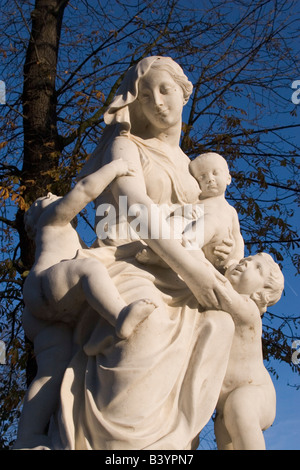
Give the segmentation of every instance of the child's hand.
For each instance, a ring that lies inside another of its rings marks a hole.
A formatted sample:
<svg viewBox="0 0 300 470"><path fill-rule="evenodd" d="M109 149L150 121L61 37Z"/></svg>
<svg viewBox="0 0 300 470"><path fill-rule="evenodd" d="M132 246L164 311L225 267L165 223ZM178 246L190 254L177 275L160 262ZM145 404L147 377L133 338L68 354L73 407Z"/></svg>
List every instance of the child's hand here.
<svg viewBox="0 0 300 470"><path fill-rule="evenodd" d="M214 256L218 258L219 264L221 266L225 266L230 255L234 247L234 242L231 238L227 238L222 240L222 245L216 246L214 249Z"/></svg>
<svg viewBox="0 0 300 470"><path fill-rule="evenodd" d="M122 159L117 159L119 160L115 160L111 163L115 166L116 177L127 176L136 176L137 172L137 169L133 163L131 162L126 161Z"/></svg>
<svg viewBox="0 0 300 470"><path fill-rule="evenodd" d="M198 219L204 215L204 211L202 205L203 204L195 204L197 205L193 205L192 213L192 217L194 220Z"/></svg>

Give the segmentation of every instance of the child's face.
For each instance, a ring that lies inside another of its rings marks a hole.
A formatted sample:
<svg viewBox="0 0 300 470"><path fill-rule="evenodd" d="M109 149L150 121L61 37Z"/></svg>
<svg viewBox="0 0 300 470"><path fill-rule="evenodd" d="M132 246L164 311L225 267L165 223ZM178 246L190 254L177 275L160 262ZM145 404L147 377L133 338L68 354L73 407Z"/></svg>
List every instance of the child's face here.
<svg viewBox="0 0 300 470"><path fill-rule="evenodd" d="M242 259L236 266L230 267L226 273L227 280L228 279L236 291L242 294L250 295L260 291L264 288L266 280L269 274L270 268L266 261L263 257L258 255L254 255L247 258Z"/></svg>
<svg viewBox="0 0 300 470"><path fill-rule="evenodd" d="M199 161L195 162L195 165L193 169L193 175L197 180L199 184L201 191L201 198L205 198L218 196L224 194L227 186L231 180L229 172L226 163L222 159L211 156L212 157L204 157L199 159Z"/></svg>

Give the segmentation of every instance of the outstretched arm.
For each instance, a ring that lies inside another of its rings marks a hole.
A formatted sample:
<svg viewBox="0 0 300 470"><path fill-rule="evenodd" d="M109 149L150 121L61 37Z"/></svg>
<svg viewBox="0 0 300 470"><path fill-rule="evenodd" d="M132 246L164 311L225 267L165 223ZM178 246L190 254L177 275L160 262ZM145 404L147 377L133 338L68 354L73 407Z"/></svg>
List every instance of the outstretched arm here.
<svg viewBox="0 0 300 470"><path fill-rule="evenodd" d="M251 299L249 295L243 295L236 291L229 280L224 276L218 272L219 279L223 281L223 288L227 295L219 297L219 309L225 311L230 314L235 324L238 325L253 323L255 317L260 318L259 310L255 302ZM206 276L208 271L212 269L215 270L212 265L208 266L207 261L204 257L203 260L199 260L200 263L206 266ZM229 271L235 269L236 263L227 269Z"/></svg>
<svg viewBox="0 0 300 470"><path fill-rule="evenodd" d="M134 167L130 162L119 159L105 165L95 172L87 176L78 182L75 186L67 195L60 199L54 204L50 208L48 223L54 225L66 225L89 203L97 198L104 190L115 178L127 175L128 176L132 176L136 173Z"/></svg>

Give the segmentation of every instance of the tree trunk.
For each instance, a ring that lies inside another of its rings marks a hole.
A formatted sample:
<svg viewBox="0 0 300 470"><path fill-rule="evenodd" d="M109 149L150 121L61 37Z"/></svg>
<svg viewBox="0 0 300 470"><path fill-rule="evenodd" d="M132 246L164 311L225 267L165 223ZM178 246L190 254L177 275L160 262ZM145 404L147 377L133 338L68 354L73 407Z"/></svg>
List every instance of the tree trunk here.
<svg viewBox="0 0 300 470"><path fill-rule="evenodd" d="M57 118L56 111L57 101L55 85L56 78L58 53L62 21L65 8L68 2L67 0L36 0L34 9L31 14L32 20L32 29L24 66L24 82L22 99L23 104L24 152L22 172L22 183L25 188L22 196L29 205L38 197L43 196L50 188L53 181L53 172L57 171L61 147L57 127ZM25 270L30 269L34 261L34 255L35 247L33 242L28 238L24 227L23 216L23 211L19 210L16 217L17 228L19 233L21 258ZM35 374L35 362L29 358L27 370L27 381L31 381Z"/></svg>
<svg viewBox="0 0 300 470"><path fill-rule="evenodd" d="M30 204L38 197L44 195L53 180L53 171L57 170L59 156L61 149L57 128L56 104L57 104L55 84L58 52L63 14L68 1L56 0L36 0L34 9L31 14L32 18L32 30L24 66L23 107L24 147L24 155L22 173L22 182L25 188L23 195L26 202ZM34 259L34 250L33 243L29 241L24 230L23 221L23 212L19 211L17 218L17 223L20 239L21 258L25 268L30 268Z"/></svg>

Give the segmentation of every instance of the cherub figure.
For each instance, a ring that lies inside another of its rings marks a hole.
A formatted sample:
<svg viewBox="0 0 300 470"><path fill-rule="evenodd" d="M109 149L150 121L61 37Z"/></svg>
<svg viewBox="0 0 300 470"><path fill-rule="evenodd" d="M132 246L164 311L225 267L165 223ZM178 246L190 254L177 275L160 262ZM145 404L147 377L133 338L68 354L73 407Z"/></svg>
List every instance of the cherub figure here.
<svg viewBox="0 0 300 470"><path fill-rule="evenodd" d="M46 449L50 444L45 433L45 429L54 410L58 398L61 381L70 357L72 344L72 328L87 303L116 329L116 334L122 339L129 337L137 326L141 322L157 307L150 299L142 299L127 305L120 295L109 275L105 266L96 258L76 258L79 249L86 248L72 224L73 219L87 204L96 199L115 178L135 175L135 169L131 164L120 159L104 166L94 173L84 178L64 197L59 197L50 193L45 197L38 198L25 214L25 226L29 236L35 239L36 247L35 262L25 282L23 291L25 307L23 315L25 330L34 342L38 371L27 393L20 422L17 441L14 448L29 448L44 445Z"/></svg>
<svg viewBox="0 0 300 470"><path fill-rule="evenodd" d="M280 299L284 285L284 278L278 265L271 256L265 253L260 253L241 260L237 265L232 265L227 271L225 275L230 282L225 286L231 299L231 307L226 306L234 321L235 330L228 365L216 409L216 416L214 425L218 449L223 450L264 450L265 446L263 431L271 426L275 418L276 408L276 393L270 376L263 363L262 346L262 323L261 316L266 310L267 306L273 305Z"/></svg>

